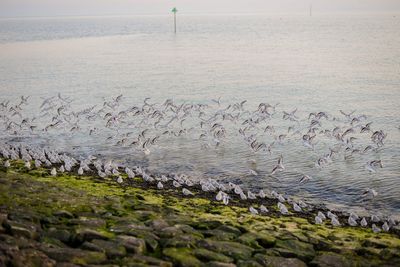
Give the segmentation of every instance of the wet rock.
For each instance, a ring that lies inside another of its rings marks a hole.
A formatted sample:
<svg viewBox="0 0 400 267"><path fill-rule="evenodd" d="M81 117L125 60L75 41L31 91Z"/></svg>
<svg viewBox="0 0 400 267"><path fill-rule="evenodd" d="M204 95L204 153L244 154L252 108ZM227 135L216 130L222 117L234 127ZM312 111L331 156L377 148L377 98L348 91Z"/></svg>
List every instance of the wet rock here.
<svg viewBox="0 0 400 267"><path fill-rule="evenodd" d="M221 262L226 263L232 263L233 261L233 259L223 254L212 251L203 248L193 249L193 254L199 259L206 262L211 261Z"/></svg>
<svg viewBox="0 0 400 267"><path fill-rule="evenodd" d="M264 267L256 261L254 260L250 260L242 261L244 260L239 260L237 263L237 267Z"/></svg>
<svg viewBox="0 0 400 267"><path fill-rule="evenodd" d="M40 240L41 243L51 246L56 247L69 247L66 244L57 239L49 237L42 237Z"/></svg>
<svg viewBox="0 0 400 267"><path fill-rule="evenodd" d="M288 239L290 240L277 240L276 243L276 248L278 249L282 256L286 257L290 257L294 256L299 258L305 261L309 261L310 260L314 257L315 253L315 251L312 244L307 243L303 242L293 239Z"/></svg>
<svg viewBox="0 0 400 267"><path fill-rule="evenodd" d="M76 219L70 220L70 223L79 225L84 227L93 228L101 228L106 226L106 221L102 219L98 218L78 217L80 218Z"/></svg>
<svg viewBox="0 0 400 267"><path fill-rule="evenodd" d="M161 219L154 219L156 220L152 220L149 225L151 227L155 230L161 230L170 226L165 220Z"/></svg>
<svg viewBox="0 0 400 267"><path fill-rule="evenodd" d="M117 222L114 226L110 227L109 231L118 234L127 234L131 232L135 233L135 231L152 231L152 227L145 226L143 222L136 221L131 219L129 221L123 220L118 220L116 218L112 218L112 220L117 220Z"/></svg>
<svg viewBox="0 0 400 267"><path fill-rule="evenodd" d="M196 243L200 238L200 237L194 235L184 234L180 234L182 235L175 236L171 238L167 239L163 239L162 246L165 247L184 247L191 248L195 247Z"/></svg>
<svg viewBox="0 0 400 267"><path fill-rule="evenodd" d="M54 211L53 215L58 217L70 219L74 218L74 216L71 212L64 210L60 210L55 212Z"/></svg>
<svg viewBox="0 0 400 267"><path fill-rule="evenodd" d="M310 264L311 266L326 267L349 267L353 266L352 261L350 261L343 256L335 253L330 252L326 252L322 254L317 256L316 256Z"/></svg>
<svg viewBox="0 0 400 267"><path fill-rule="evenodd" d="M395 258L400 260L400 248L384 248L386 249L382 249L379 254L380 258L385 260L394 259L396 259Z"/></svg>
<svg viewBox="0 0 400 267"><path fill-rule="evenodd" d="M198 230L197 230L190 226L185 224L176 224L175 227L179 229L184 233L198 236L199 237L203 238L202 232L201 234Z"/></svg>
<svg viewBox="0 0 400 267"><path fill-rule="evenodd" d="M96 239L92 241L92 243L102 249L106 254L108 258L112 259L125 256L126 254L126 250L124 246L120 245L117 243L110 241Z"/></svg>
<svg viewBox="0 0 400 267"><path fill-rule="evenodd" d="M22 227L17 226L13 226L10 231L10 233L14 236L21 236L29 239L33 239L37 238L38 234L30 229Z"/></svg>
<svg viewBox="0 0 400 267"><path fill-rule="evenodd" d="M53 238L54 238L61 241L62 242L67 244L71 242L72 236L70 232L66 230L58 229L54 228L51 228L47 231L46 236Z"/></svg>
<svg viewBox="0 0 400 267"><path fill-rule="evenodd" d="M254 248L262 248L260 247L268 248L273 247L276 241L276 238L271 235L270 235L263 233L255 233L249 232L242 235L238 238L238 241L244 244Z"/></svg>
<svg viewBox="0 0 400 267"><path fill-rule="evenodd" d="M164 260L162 260L152 257L141 255L135 255L131 257L127 257L123 258L122 262L121 262L123 266L129 267L148 266L168 267L172 267L172 263Z"/></svg>
<svg viewBox="0 0 400 267"><path fill-rule="evenodd" d="M4 221L6 221L8 216L6 216L8 215L4 213L0 213L0 225L2 225Z"/></svg>
<svg viewBox="0 0 400 267"><path fill-rule="evenodd" d="M100 264L106 261L106 254L99 252L90 252L79 249L65 248L61 248L43 247L42 245L41 249L45 254L54 260L58 262L66 262L83 265L92 264Z"/></svg>
<svg viewBox="0 0 400 267"><path fill-rule="evenodd" d="M8 220L4 220L2 225L7 230L5 231L11 234L11 235L19 237L24 237L28 239L36 239L38 238L38 234L37 232L39 227L34 224L26 222L22 223Z"/></svg>
<svg viewBox="0 0 400 267"><path fill-rule="evenodd" d="M151 232L152 231L150 227L149 230L133 229L126 233L128 235L137 237L142 239L145 240L147 246L150 250L154 251L158 248L159 244L158 245L159 238L158 236Z"/></svg>
<svg viewBox="0 0 400 267"><path fill-rule="evenodd" d="M139 238L131 236L122 235L117 237L117 241L120 245L124 246L127 251L131 253L140 254L142 254L146 252L146 243L144 239Z"/></svg>
<svg viewBox="0 0 400 267"><path fill-rule="evenodd" d="M165 248L162 252L163 254L169 258L176 264L181 265L179 266L195 267L202 266L202 263L195 257L191 254L189 249L185 248Z"/></svg>
<svg viewBox="0 0 400 267"><path fill-rule="evenodd" d="M207 265L209 267L236 267L236 265L232 263L227 263L221 262L211 261L213 262L208 262Z"/></svg>
<svg viewBox="0 0 400 267"><path fill-rule="evenodd" d="M216 221L208 220L210 221L205 221L193 222L189 224L196 229L209 230L214 229L222 225L223 225L220 221Z"/></svg>
<svg viewBox="0 0 400 267"><path fill-rule="evenodd" d="M80 267L80 265L75 264L71 263L63 262L61 263L57 263L56 267Z"/></svg>
<svg viewBox="0 0 400 267"><path fill-rule="evenodd" d="M157 217L157 213L150 210L136 210L135 213L136 218L140 221L144 221L151 220ZM148 208L150 207L146 207L144 208Z"/></svg>
<svg viewBox="0 0 400 267"><path fill-rule="evenodd" d="M362 246L366 247L381 248L387 248L388 246L389 245L380 240L376 239L367 239L361 242Z"/></svg>
<svg viewBox="0 0 400 267"><path fill-rule="evenodd" d="M203 230L202 233L205 237L207 237L211 239L223 241L229 241L234 240L237 236L236 234L231 232L227 232L220 230L214 229L216 230Z"/></svg>
<svg viewBox="0 0 400 267"><path fill-rule="evenodd" d="M36 223L40 222L40 218L34 211L26 210L14 210L8 214L8 219L12 221L19 222L23 222Z"/></svg>
<svg viewBox="0 0 400 267"><path fill-rule="evenodd" d="M158 235L163 238L170 238L175 236L180 235L183 233L181 229L178 228L173 226L174 227L168 227L164 228L158 232Z"/></svg>
<svg viewBox="0 0 400 267"><path fill-rule="evenodd" d="M11 262L12 266L17 267L34 267L38 266L43 267L52 267L56 265L56 261L55 261L51 259L41 251L30 249L25 249L27 250L22 250L17 253L13 254Z"/></svg>
<svg viewBox="0 0 400 267"><path fill-rule="evenodd" d="M296 258L286 258L274 256L264 255L260 254L256 254L254 257L258 263L259 263L263 266L268 267L307 267L307 265L302 261Z"/></svg>
<svg viewBox="0 0 400 267"><path fill-rule="evenodd" d="M239 243L226 241L218 241L207 239L198 242L198 246L210 250L220 253L222 253L237 260L241 260L239 259L245 260L251 257L252 253L253 253L254 249L245 245Z"/></svg>
<svg viewBox="0 0 400 267"><path fill-rule="evenodd" d="M103 240L107 240L110 238L104 234L94 230L90 229L81 229L79 230L78 230L76 235L75 238L77 242L82 243L85 241L91 241L95 239Z"/></svg>
<svg viewBox="0 0 400 267"><path fill-rule="evenodd" d="M104 249L97 245L87 241L85 241L80 247L80 249L88 250L92 251L101 252L105 252Z"/></svg>
<svg viewBox="0 0 400 267"><path fill-rule="evenodd" d="M219 226L216 230L218 230L231 233L236 235L237 236L241 235L242 233L238 228L228 225L223 225Z"/></svg>

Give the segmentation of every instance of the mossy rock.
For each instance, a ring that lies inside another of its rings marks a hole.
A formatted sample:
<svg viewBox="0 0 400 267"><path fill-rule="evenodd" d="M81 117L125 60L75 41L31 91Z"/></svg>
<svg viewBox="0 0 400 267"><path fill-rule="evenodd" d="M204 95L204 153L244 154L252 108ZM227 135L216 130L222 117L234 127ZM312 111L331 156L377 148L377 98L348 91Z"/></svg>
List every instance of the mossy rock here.
<svg viewBox="0 0 400 267"><path fill-rule="evenodd" d="M263 265L262 265L256 261L254 260L250 260L242 261L244 260L239 260L236 265L238 267L263 267Z"/></svg>
<svg viewBox="0 0 400 267"><path fill-rule="evenodd" d="M296 257L297 257L305 261L310 261L315 255L315 251L312 244L307 243L294 239L289 239L287 240L277 240L276 243L276 247L280 252L282 256L292 256L292 254ZM284 253L290 253L288 254L284 255L286 254Z"/></svg>
<svg viewBox="0 0 400 267"><path fill-rule="evenodd" d="M80 265L100 264L106 261L106 257L105 253L99 252L91 252L78 249L66 248L44 248L43 251L47 255L58 262L68 262Z"/></svg>
<svg viewBox="0 0 400 267"><path fill-rule="evenodd" d="M209 250L203 248L193 249L193 254L199 259L206 262L213 261L220 262L229 263L233 262L233 259L223 254L219 253Z"/></svg>
<svg viewBox="0 0 400 267"><path fill-rule="evenodd" d="M194 248L197 242L197 241L201 238L195 235L186 234L182 234L182 235L175 236L171 238L162 240L162 246L165 247L181 247Z"/></svg>
<svg viewBox="0 0 400 267"><path fill-rule="evenodd" d="M112 259L124 257L126 254L126 250L124 246L117 243L113 241L99 240L93 240L91 243L103 249L109 259Z"/></svg>
<svg viewBox="0 0 400 267"><path fill-rule="evenodd" d="M331 252L325 252L315 257L310 263L311 266L322 267L350 267L357 266L357 265L354 260L354 256L353 259L348 259L342 255Z"/></svg>
<svg viewBox="0 0 400 267"><path fill-rule="evenodd" d="M273 247L276 242L276 240L274 236L263 233L262 232L258 233L249 232L240 236L237 240L242 243L248 246L252 247L256 249L263 248L268 248Z"/></svg>
<svg viewBox="0 0 400 267"><path fill-rule="evenodd" d="M222 253L237 260L245 260L250 259L254 250L254 249L250 247L236 242L224 241L218 241L207 239L199 241L197 246L220 253Z"/></svg>
<svg viewBox="0 0 400 267"><path fill-rule="evenodd" d="M193 255L191 250L187 248L164 248L162 252L165 256L169 258L176 264L180 266L189 267L198 267L202 266L202 264L200 260L199 260L194 256Z"/></svg>
<svg viewBox="0 0 400 267"><path fill-rule="evenodd" d="M225 231L218 229L213 229L211 230L205 230L201 231L201 232L205 238L206 236L207 238L221 241L230 241L236 239L237 235L234 233Z"/></svg>
<svg viewBox="0 0 400 267"><path fill-rule="evenodd" d="M158 259L153 257L141 255L134 255L132 256L123 258L120 262L122 266L131 267L141 267L141 266L145 267L149 266L168 267L172 267L173 265L172 263L167 261Z"/></svg>
<svg viewBox="0 0 400 267"><path fill-rule="evenodd" d="M302 261L296 258L288 258L273 256L258 254L257 253L254 257L257 261L259 263L263 266L270 267L307 267L307 265Z"/></svg>

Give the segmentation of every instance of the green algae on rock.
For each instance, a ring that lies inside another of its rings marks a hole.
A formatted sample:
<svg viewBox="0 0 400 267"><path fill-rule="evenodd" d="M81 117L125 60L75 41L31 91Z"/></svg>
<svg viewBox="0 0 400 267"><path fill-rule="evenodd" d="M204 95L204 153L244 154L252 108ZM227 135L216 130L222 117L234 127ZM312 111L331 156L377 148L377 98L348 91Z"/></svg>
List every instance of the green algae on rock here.
<svg viewBox="0 0 400 267"><path fill-rule="evenodd" d="M339 263L345 266L394 266L399 265L400 238L392 233L375 234L369 229L347 227L335 228L328 225L311 225L307 219L292 216L276 217L251 215L245 207L232 205L226 206L208 199L196 197L186 198L172 190L159 191L148 187L144 184L136 187L122 186L107 180L100 181L90 176L60 175L52 178L47 171L35 170L28 171L16 168L0 173L0 265L9 265L15 263L18 257L25 262L39 262L46 266L53 266L57 263L67 262L79 265L96 264L111 264L123 266L292 266L335 266Z"/></svg>

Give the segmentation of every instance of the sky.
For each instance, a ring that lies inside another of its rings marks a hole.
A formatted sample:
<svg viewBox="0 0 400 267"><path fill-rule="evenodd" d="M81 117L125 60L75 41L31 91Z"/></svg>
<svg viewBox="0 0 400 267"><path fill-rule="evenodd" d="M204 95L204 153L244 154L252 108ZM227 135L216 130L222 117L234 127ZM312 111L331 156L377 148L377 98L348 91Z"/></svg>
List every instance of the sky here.
<svg viewBox="0 0 400 267"><path fill-rule="evenodd" d="M181 14L214 14L262 13L277 14L294 13L307 13L312 2L314 13L372 13L377 12L400 13L400 0L0 0L0 17L41 16L69 16L92 15L133 15L137 14L149 15L168 14L172 7L176 6Z"/></svg>

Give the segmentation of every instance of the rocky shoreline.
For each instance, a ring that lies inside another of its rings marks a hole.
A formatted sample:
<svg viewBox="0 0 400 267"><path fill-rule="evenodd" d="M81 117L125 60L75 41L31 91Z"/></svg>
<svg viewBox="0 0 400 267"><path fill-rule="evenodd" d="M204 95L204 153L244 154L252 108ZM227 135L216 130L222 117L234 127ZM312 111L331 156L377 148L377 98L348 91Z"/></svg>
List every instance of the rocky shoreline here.
<svg viewBox="0 0 400 267"><path fill-rule="evenodd" d="M397 227L386 233L375 233L370 229L348 226L335 228L327 224L317 225L312 223L312 215L305 213L294 216L281 216L273 210L266 216L253 215L238 201L231 201L228 206L212 200L214 196L202 195L194 189L195 196L185 197L175 189L166 187L162 190L150 187L140 178L132 180L129 185L125 184L120 185L111 180L69 174L52 177L47 169L27 171L23 167L0 170L0 266L400 266L400 241Z"/></svg>

